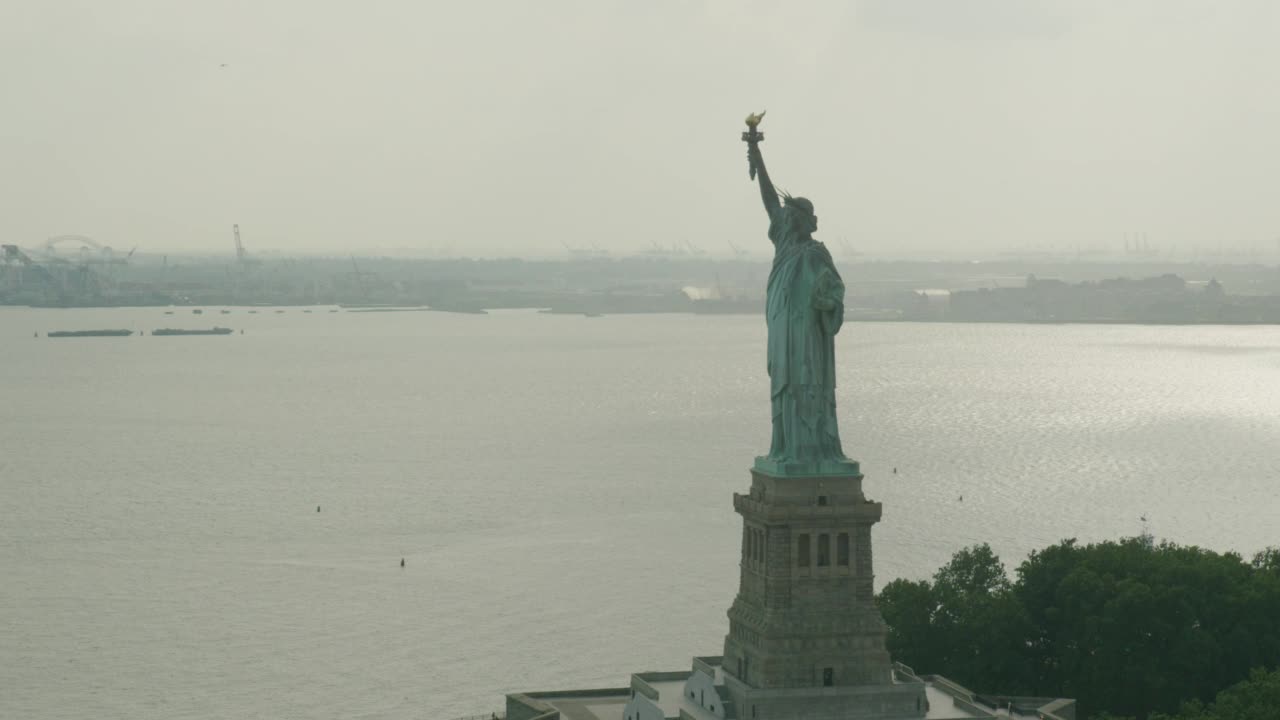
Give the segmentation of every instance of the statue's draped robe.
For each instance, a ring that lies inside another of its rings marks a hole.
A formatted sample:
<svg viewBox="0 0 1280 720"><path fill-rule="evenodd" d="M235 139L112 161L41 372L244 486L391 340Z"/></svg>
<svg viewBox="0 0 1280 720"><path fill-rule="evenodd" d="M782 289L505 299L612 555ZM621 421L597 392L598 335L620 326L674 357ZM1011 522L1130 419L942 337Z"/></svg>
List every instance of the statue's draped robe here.
<svg viewBox="0 0 1280 720"><path fill-rule="evenodd" d="M824 460L844 460L836 418L834 337L842 325L844 287L830 254L824 245L788 228L785 215L792 210L784 206L772 211L769 235L775 246L775 255L767 286L768 370L771 380L773 432L769 459L782 462L818 462ZM815 304L827 299L835 303L828 309L819 309Z"/></svg>

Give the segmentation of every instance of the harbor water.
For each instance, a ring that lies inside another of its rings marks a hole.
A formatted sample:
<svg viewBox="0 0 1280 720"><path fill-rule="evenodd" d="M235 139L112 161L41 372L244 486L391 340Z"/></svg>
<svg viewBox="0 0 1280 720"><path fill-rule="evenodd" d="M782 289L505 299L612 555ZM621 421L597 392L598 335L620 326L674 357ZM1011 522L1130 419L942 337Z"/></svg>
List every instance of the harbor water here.
<svg viewBox="0 0 1280 720"><path fill-rule="evenodd" d="M627 685L630 672L687 668L692 655L719 655L736 586L740 527L730 496L747 488L751 460L769 445L763 318L748 316L647 315L588 317L503 311L478 316L427 312L369 313L233 308L215 322L237 330L230 336L46 338L57 329L207 327L215 321L165 316L160 308L63 310L0 309L0 718L446 718L501 709L505 691ZM846 453L862 462L867 494L885 505L874 534L877 586L895 577L926 578L962 546L988 541L1012 570L1028 552L1071 536L1090 541L1138 534L1247 554L1280 542L1280 328L1276 327L851 323L837 341L839 420Z"/></svg>

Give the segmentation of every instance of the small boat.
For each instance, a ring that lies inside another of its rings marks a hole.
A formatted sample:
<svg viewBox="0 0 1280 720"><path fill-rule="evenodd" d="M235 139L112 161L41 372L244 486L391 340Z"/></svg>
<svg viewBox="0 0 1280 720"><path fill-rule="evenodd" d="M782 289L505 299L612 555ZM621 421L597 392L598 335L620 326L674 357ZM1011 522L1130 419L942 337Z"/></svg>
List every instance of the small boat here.
<svg viewBox="0 0 1280 720"><path fill-rule="evenodd" d="M179 329L165 328L152 331L151 335L156 336L198 335L228 335L233 332L231 328L215 327L211 329Z"/></svg>
<svg viewBox="0 0 1280 720"><path fill-rule="evenodd" d="M203 310L201 309L194 309L193 308L192 313L197 315L202 314L203 314Z"/></svg>
<svg viewBox="0 0 1280 720"><path fill-rule="evenodd" d="M55 331L47 333L47 337L53 338L58 337L120 337L132 335L133 330L113 329L105 330L88 330L66 331Z"/></svg>

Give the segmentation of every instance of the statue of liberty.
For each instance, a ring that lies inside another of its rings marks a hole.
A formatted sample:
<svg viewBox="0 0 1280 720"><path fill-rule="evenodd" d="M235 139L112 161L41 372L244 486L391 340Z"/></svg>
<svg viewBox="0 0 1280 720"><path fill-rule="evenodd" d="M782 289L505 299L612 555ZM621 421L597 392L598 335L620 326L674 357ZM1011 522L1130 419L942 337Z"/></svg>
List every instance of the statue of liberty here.
<svg viewBox="0 0 1280 720"><path fill-rule="evenodd" d="M772 438L769 455L757 458L756 468L777 475L858 474L857 464L843 456L836 415L834 338L843 324L845 288L827 248L811 236L818 229L813 204L806 198L777 193L766 170L759 145L764 136L756 129L764 113L749 115L743 138L748 144L749 175L758 179L763 203L769 217L768 237L774 245L775 252L767 287L766 309L768 338L767 367L771 382Z"/></svg>

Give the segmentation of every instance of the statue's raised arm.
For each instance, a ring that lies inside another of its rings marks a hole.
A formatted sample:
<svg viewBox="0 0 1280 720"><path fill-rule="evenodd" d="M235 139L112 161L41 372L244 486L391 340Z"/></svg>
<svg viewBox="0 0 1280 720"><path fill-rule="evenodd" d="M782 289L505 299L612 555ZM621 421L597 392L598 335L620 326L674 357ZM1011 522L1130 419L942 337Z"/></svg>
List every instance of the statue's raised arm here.
<svg viewBox="0 0 1280 720"><path fill-rule="evenodd" d="M770 218L781 205L776 191L769 178L762 156L759 144L764 138L763 133L758 131L758 126L766 112L749 114L745 121L749 129L742 134L742 138L748 145L749 176L753 179L759 178L762 200Z"/></svg>

